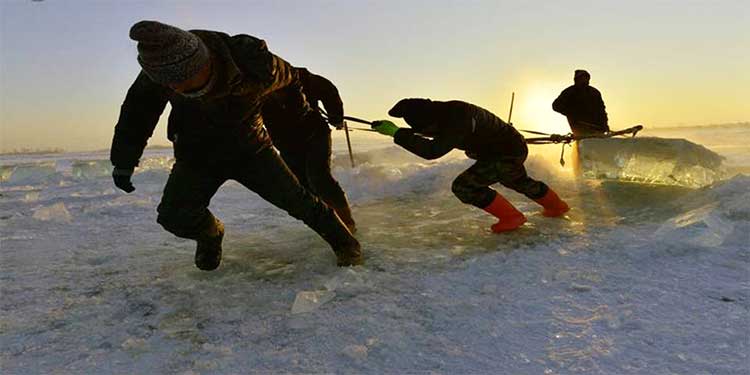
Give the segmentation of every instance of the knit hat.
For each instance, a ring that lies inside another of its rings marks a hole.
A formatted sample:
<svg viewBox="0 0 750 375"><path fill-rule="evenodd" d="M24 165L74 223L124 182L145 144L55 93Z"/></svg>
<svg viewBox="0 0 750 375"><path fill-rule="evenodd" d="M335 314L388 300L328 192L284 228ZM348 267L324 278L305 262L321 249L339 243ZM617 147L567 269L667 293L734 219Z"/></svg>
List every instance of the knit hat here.
<svg viewBox="0 0 750 375"><path fill-rule="evenodd" d="M129 33L131 39L138 42L138 62L146 73L153 81L163 84L182 82L195 76L210 60L209 52L206 46L196 35L173 26L154 21L140 21L132 26Z"/></svg>

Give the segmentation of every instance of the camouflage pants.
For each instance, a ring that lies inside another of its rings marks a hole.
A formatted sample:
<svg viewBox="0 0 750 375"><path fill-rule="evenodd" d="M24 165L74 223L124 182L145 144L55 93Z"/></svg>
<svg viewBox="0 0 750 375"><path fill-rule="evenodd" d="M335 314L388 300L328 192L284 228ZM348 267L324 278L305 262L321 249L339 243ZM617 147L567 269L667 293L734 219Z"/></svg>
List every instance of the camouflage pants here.
<svg viewBox="0 0 750 375"><path fill-rule="evenodd" d="M269 147L252 154L227 162L204 164L197 164L178 160L173 167L165 187L162 199L157 209L158 213L157 222L170 232L180 237L194 239L207 227L214 218L208 207L211 199L221 185L229 179L237 181L269 202L286 211L292 216L301 220L321 235L339 230L341 225L333 211L303 187L284 163L275 150Z"/></svg>
<svg viewBox="0 0 750 375"><path fill-rule="evenodd" d="M472 166L461 174L453 181L452 188L453 193L464 203L473 205L479 208L485 208L493 201L496 192L488 186L499 183L508 188L516 191L532 199L539 199L547 193L548 187L542 182L533 179L528 176L523 164L526 157L512 157L495 160L479 160Z"/></svg>

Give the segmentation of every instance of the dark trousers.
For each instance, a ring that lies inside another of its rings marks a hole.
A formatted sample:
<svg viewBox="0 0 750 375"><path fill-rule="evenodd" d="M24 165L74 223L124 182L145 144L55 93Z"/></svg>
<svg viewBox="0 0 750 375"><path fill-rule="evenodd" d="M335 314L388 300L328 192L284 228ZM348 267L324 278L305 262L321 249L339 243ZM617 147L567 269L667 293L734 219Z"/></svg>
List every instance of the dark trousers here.
<svg viewBox="0 0 750 375"><path fill-rule="evenodd" d="M331 142L330 131L317 131L306 143L304 147L280 151L283 159L304 187L316 195L334 209L349 207L344 191L332 175L330 166L331 148Z"/></svg>
<svg viewBox="0 0 750 375"><path fill-rule="evenodd" d="M527 174L523 164L526 159L526 155L519 157L511 157L494 160L479 160L472 166L462 173L453 181L452 188L453 193L464 203L473 205L479 208L484 208L490 205L495 197L496 192L488 186L499 183L508 188L516 191L532 199L539 199L547 193L548 187L543 182L532 179Z"/></svg>
<svg viewBox="0 0 750 375"><path fill-rule="evenodd" d="M288 168L273 148L268 147L257 152L228 162L200 164L186 162L178 160L173 167L165 187L161 202L158 207L158 222L168 231L180 237L194 239L208 226L213 217L208 208L210 200L224 182L230 179L237 181L269 202L286 211L292 216L301 220L326 239L325 234L345 230L332 210L304 188Z"/></svg>

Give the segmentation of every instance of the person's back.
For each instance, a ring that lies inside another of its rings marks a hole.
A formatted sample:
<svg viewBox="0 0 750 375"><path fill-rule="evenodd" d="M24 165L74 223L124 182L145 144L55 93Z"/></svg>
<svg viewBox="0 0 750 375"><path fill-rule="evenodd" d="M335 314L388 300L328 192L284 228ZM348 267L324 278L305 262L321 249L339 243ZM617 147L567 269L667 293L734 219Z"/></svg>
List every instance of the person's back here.
<svg viewBox="0 0 750 375"><path fill-rule="evenodd" d="M608 119L601 93L595 88L589 85L590 77L589 73L583 70L576 70L574 76L574 84L562 91L552 105L553 110L566 116L568 120L572 132L577 135L586 134L599 134L609 132Z"/></svg>
<svg viewBox="0 0 750 375"><path fill-rule="evenodd" d="M309 140L317 133L324 133L329 132L329 123L335 126L343 125L343 104L335 85L325 78L312 73L305 68L294 68L299 78L299 84L285 88L274 93L264 103L262 109L263 122L273 141L274 146L281 151L295 151L306 147ZM328 123L320 115L318 101L322 101L328 116Z"/></svg>
<svg viewBox="0 0 750 375"><path fill-rule="evenodd" d="M411 107L406 115L406 121L412 125L412 129L403 129L403 133L395 137L395 143L408 148L418 155L429 159L433 159L442 156L453 148L463 150L471 159L496 159L523 155L527 152L523 136L514 128L489 111L473 104L457 100L445 101L433 101L426 99L405 99L388 113L393 116L403 115L401 108ZM418 138L409 137L413 133L421 134L432 138L437 141L427 148L419 146ZM426 105L430 110L419 111L412 108ZM417 145L408 144L416 141Z"/></svg>

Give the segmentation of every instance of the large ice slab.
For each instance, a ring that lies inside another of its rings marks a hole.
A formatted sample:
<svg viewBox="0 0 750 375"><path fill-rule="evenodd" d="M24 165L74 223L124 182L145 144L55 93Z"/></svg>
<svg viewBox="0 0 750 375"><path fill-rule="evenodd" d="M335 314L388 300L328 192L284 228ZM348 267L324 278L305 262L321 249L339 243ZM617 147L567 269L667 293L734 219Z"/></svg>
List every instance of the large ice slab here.
<svg viewBox="0 0 750 375"><path fill-rule="evenodd" d="M586 139L578 142L579 167L584 178L599 179L613 179L663 185L673 185L697 188L709 185L725 178L725 171L722 165L723 158L714 152L702 146L683 139L676 139L649 137L630 138Z"/></svg>

